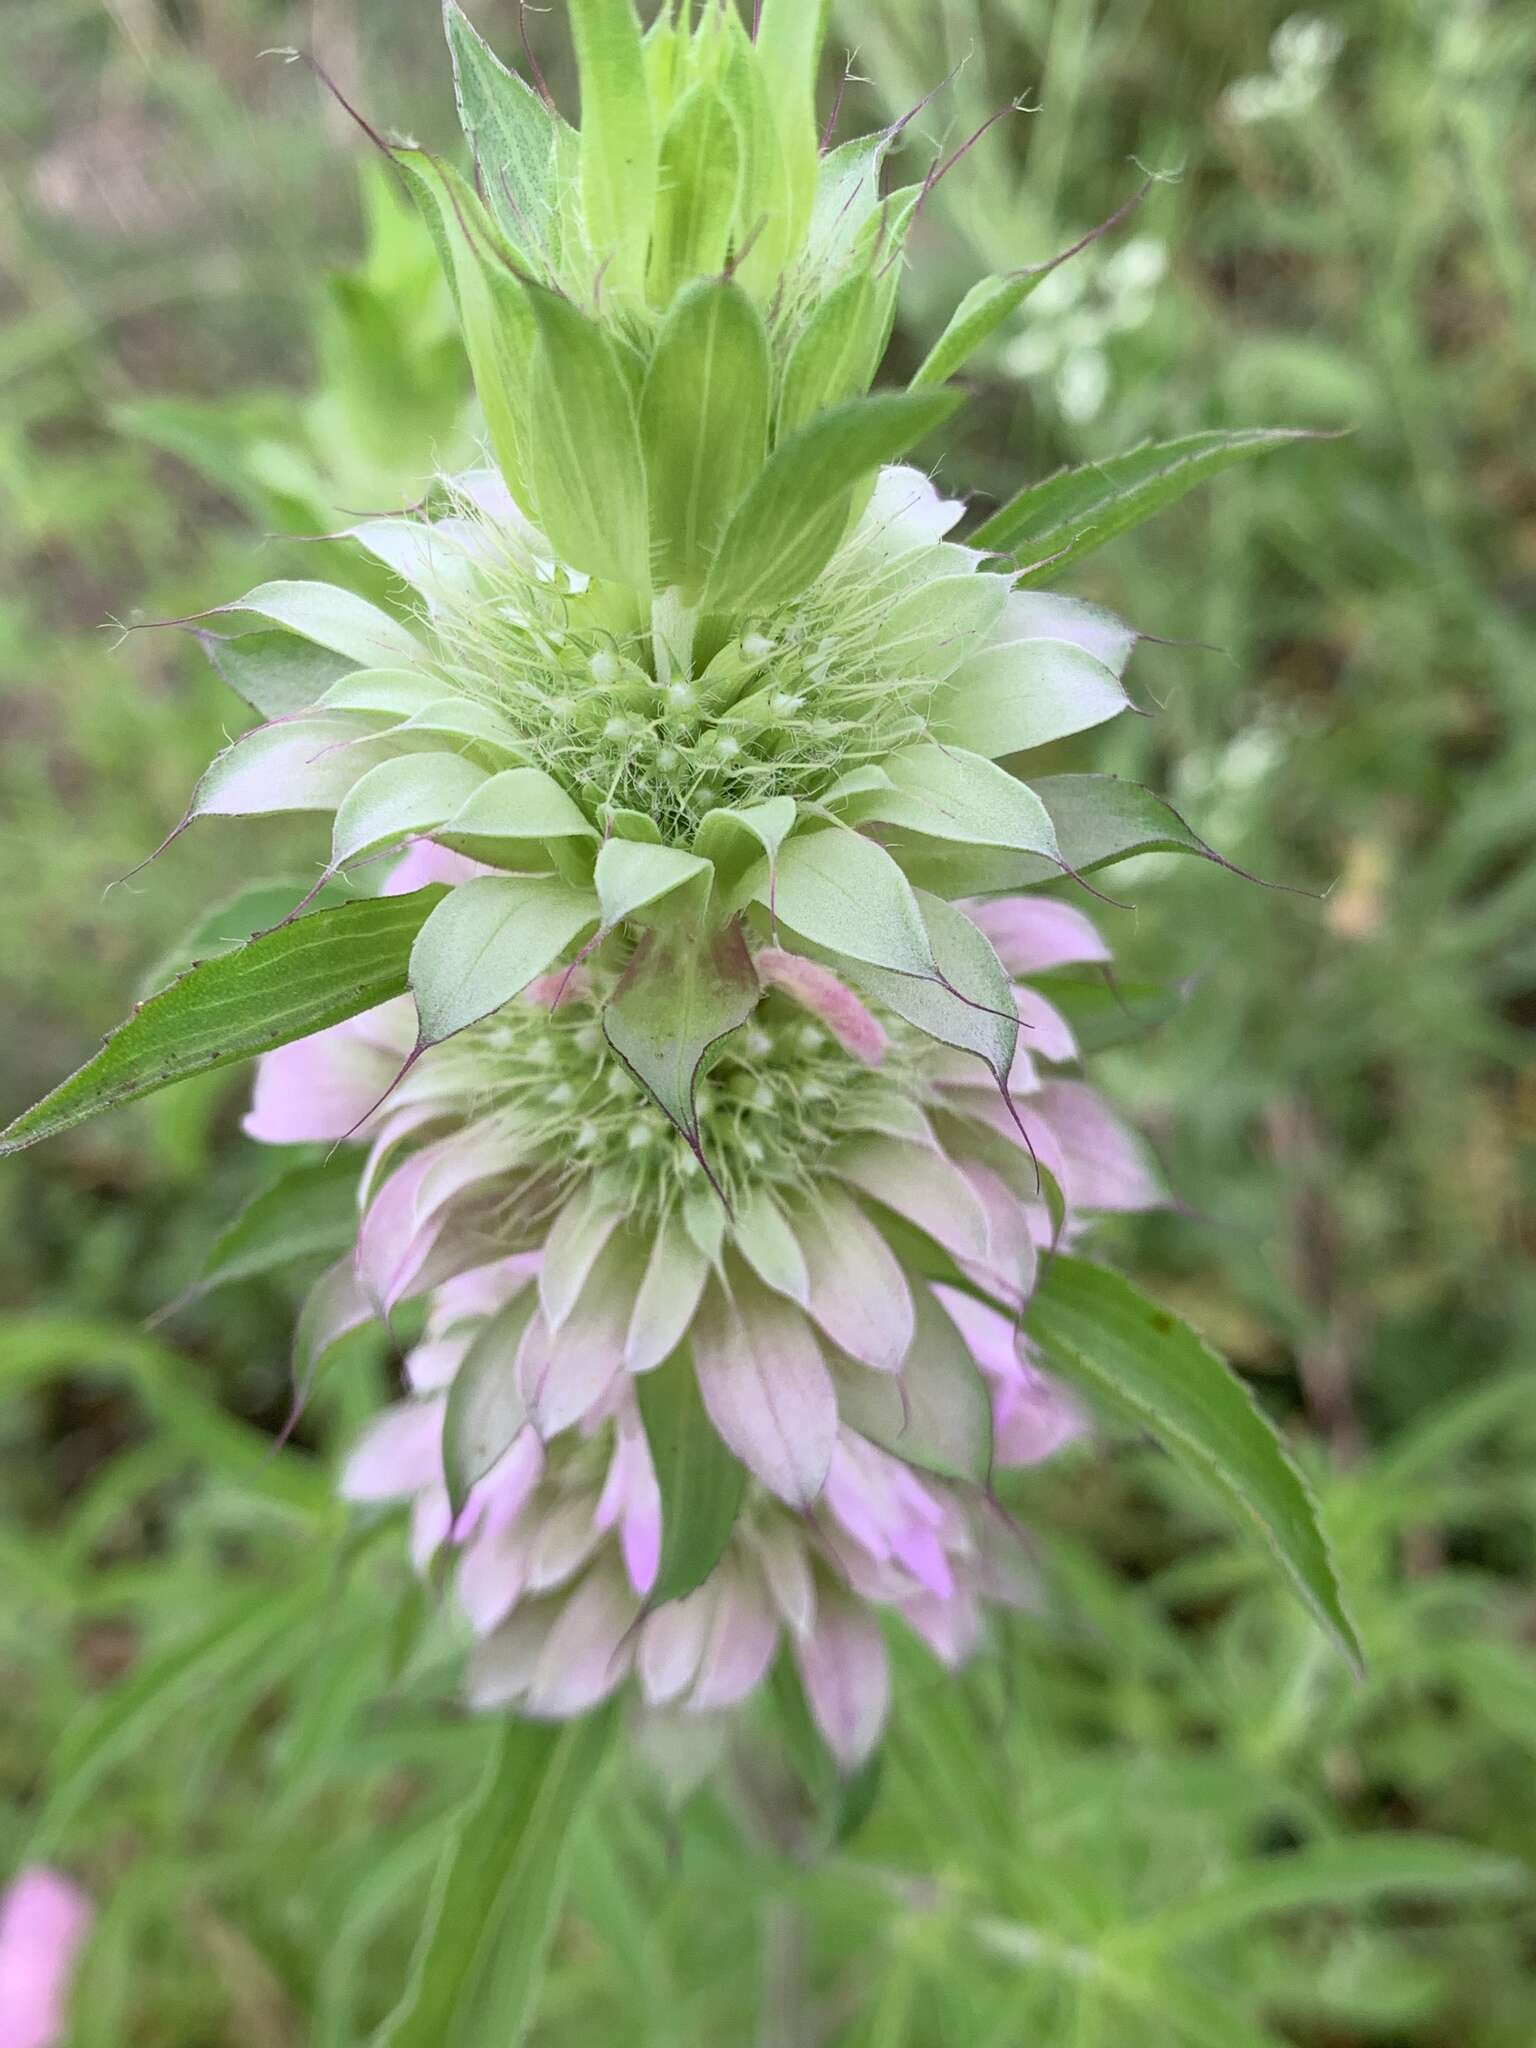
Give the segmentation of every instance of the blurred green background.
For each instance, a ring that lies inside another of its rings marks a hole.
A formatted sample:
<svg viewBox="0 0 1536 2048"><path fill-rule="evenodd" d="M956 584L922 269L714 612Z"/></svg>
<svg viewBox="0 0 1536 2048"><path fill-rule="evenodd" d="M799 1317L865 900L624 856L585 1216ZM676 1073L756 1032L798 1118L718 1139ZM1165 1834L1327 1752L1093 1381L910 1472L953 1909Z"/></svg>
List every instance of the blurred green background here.
<svg viewBox="0 0 1536 2048"><path fill-rule="evenodd" d="M1159 1143L1184 1209L1106 1232L1106 1247L1224 1348L1291 1433L1320 1490L1372 1666L1357 1685L1286 1602L1259 1553L1135 1443L1023 1482L1016 1503L1040 1533L1041 1603L961 1685L908 1652L880 1778L849 1792L770 1715L684 1804L636 1764L614 1775L584 1827L537 2040L755 2046L1529 2048L1536 2015L1536 1443L1529 1027L1536 1010L1536 15L1517 0L1357 0L1308 16L1267 0L840 0L837 41L856 52L843 132L895 116L956 71L910 132L904 179L1020 97L926 205L892 367L909 370L977 273L1040 262L1157 178L1135 216L1038 291L983 365L943 480L983 504L1058 466L1206 425L1307 423L1342 435L1241 471L1089 562L1070 582L1154 635L1131 672L1151 716L1067 756L1150 779L1230 858L1295 895L1168 860L1120 869L1105 922L1128 979L1181 986L1179 1014L1093 1063ZM451 146L451 87L432 0L6 0L0 116L0 809L9 924L0 1110L14 1112L87 1054L156 961L218 893L322 854L303 821L189 834L147 871L110 889L164 837L235 708L184 634L120 629L212 606L271 575L365 573L315 536L411 497L474 433L446 302L421 238L338 110L273 45L311 46L376 121ZM404 1574L395 1527L353 1528L329 1500L326 1462L387 1388L393 1361L363 1345L281 1456L292 1293L268 1282L227 1288L147 1332L267 1166L239 1138L240 1083L214 1076L9 1164L0 1179L0 1449L9 1511L0 1534L0 1869L25 1852L62 1860L102 1907L77 2001L76 2048L346 2048L397 1996L446 1815L479 1769L487 1737L453 1708L455 1644ZM468 12L505 55L518 47L515 0L479 0ZM557 91L566 80L559 7L526 23Z"/></svg>

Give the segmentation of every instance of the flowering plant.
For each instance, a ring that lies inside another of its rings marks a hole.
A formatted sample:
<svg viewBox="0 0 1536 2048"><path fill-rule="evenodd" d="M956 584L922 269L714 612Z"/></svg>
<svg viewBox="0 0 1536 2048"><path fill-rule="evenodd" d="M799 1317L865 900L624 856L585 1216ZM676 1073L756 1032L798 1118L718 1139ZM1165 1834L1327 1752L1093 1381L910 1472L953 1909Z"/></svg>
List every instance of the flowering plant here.
<svg viewBox="0 0 1536 2048"><path fill-rule="evenodd" d="M546 1720L587 1714L634 1675L646 1707L716 1714L752 1692L788 1642L813 1716L843 1768L868 1758L885 1714L884 1614L900 1615L949 1663L976 1646L986 1601L1027 1596L1027 1557L993 1485L998 1469L1044 1457L1083 1428L1082 1397L1146 1427L1258 1523L1301 1594L1351 1654L1354 1644L1308 1492L1246 1394L1195 1336L1079 1250L1092 1214L1161 1199L1138 1142L1080 1079L1072 1024L1030 977L1109 956L1093 925L1061 896L1029 894L1152 849L1216 856L1159 798L1107 776L1029 776L1031 751L1118 715L1136 632L1044 579L1220 468L1289 438L1267 431L1202 434L1034 485L960 541L963 511L906 460L956 409L953 379L1052 266L978 285L905 390L869 395L890 334L909 230L934 179L886 193L882 170L904 125L831 148L814 113L824 9L766 0L750 29L731 6L667 7L644 33L629 0L570 0L584 102L579 130L493 56L451 0L444 10L475 183L412 144L383 145L421 204L451 287L489 436L487 466L443 480L425 506L350 531L403 592L392 610L323 583L268 583L207 617L201 635L219 670L262 720L208 769L185 818L312 811L333 817L331 858L316 885L227 907L210 933L248 932L153 993L89 1064L3 1134L9 1151L192 1073L262 1054L249 1130L267 1143L366 1144L340 1169L299 1165L242 1228L293 1244L294 1216L342 1183L353 1244L310 1295L297 1338L301 1389L352 1329L420 1303L408 1398L357 1447L342 1482L353 1499L410 1498L420 1563L449 1552L472 1629L471 1697ZM431 1945L393 2040L429 2039L446 1968ZM378 895L358 888L404 848Z"/></svg>

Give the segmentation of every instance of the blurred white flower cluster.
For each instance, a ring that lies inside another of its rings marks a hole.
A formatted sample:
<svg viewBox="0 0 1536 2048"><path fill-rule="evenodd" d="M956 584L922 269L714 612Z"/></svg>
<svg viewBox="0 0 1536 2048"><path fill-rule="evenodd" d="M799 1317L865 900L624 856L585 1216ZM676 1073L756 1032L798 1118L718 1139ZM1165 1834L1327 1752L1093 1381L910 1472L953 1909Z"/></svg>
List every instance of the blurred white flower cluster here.
<svg viewBox="0 0 1536 2048"><path fill-rule="evenodd" d="M1236 80L1221 97L1217 112L1226 120L1242 126L1306 111L1324 90L1345 44L1344 31L1335 23L1321 16L1303 14L1291 17L1278 28L1270 43L1270 71Z"/></svg>
<svg viewBox="0 0 1536 2048"><path fill-rule="evenodd" d="M1060 267L1042 281L1029 299L1029 325L1007 347L1004 360L1008 372L1023 380L1050 378L1056 403L1069 423L1085 424L1102 414L1113 385L1108 347L1113 338L1141 326L1151 314L1155 293L1168 269L1168 248L1160 238L1144 235L1132 239L1095 268L1086 261Z"/></svg>

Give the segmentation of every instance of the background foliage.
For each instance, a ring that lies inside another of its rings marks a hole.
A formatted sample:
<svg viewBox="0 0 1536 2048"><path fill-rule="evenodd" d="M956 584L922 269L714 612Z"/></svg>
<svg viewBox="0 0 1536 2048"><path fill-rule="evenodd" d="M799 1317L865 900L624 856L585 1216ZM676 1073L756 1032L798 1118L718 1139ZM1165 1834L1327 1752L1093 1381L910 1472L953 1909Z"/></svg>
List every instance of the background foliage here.
<svg viewBox="0 0 1536 2048"><path fill-rule="evenodd" d="M1127 979L1181 984L1179 1017L1095 1063L1158 1138L1186 1212L1116 1228L1113 1253L1225 1347L1291 1429L1321 1488L1372 1670L1357 1686L1243 1543L1138 1446L1031 1477L1017 1504L1041 1532L1042 1601L960 1687L909 1655L880 1782L839 1789L794 1735L793 1701L681 1808L638 1767L615 1769L583 1826L537 2039L705 2044L1158 2043L1514 2048L1532 2038L1536 1928L1523 1872L1536 1858L1536 1426L1524 1388L1536 1303L1520 1240L1536 1102L1521 1055L1536 982L1530 792L1536 747L1535 21L1512 0L1357 0L1320 19L1182 0L846 0L860 115L901 113L964 58L913 134L951 145L1026 92L929 200L896 356L910 370L976 272L1041 261L1158 175L1136 217L1041 289L987 360L944 477L984 502L1057 465L1199 426L1302 420L1347 436L1240 471L1090 562L1071 583L1167 641L1137 655L1143 719L1092 759L1153 780L1244 868L1315 895L1256 890L1197 863L1146 862L1115 877L1136 910L1105 914ZM190 833L144 876L102 893L158 843L219 736L228 701L185 636L111 628L204 608L264 575L318 573L312 536L395 502L470 432L446 308L417 233L308 78L259 52L310 42L374 115L446 144L453 124L434 8L411 0L9 0L0 98L0 804L14 988L0 1103L19 1107L78 1060L211 894L322 854L301 825ZM0 1613L0 1856L56 1855L103 1905L76 2021L80 2045L353 2044L397 1999L446 1817L480 1772L494 1734L455 1713L453 1633L402 1573L397 1530L352 1525L330 1501L326 1463L385 1390L393 1362L363 1346L280 1456L291 1296L262 1280L227 1286L146 1334L266 1167L237 1137L240 1086L214 1076L10 1164L0 1186L6 1605ZM482 0L478 24L510 51L517 8ZM558 88L560 22L529 17Z"/></svg>

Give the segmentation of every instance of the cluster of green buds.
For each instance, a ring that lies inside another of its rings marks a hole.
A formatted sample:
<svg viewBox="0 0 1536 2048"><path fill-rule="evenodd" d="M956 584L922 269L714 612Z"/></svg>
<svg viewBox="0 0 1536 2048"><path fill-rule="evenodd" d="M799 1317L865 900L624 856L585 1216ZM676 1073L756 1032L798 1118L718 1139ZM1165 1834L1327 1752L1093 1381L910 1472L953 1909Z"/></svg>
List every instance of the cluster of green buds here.
<svg viewBox="0 0 1536 2048"><path fill-rule="evenodd" d="M1024 977L1108 957L1076 910L1033 891L1152 849L1215 856L1166 803L1110 776L1032 774L1032 751L1119 715L1136 633L1104 611L1042 588L1047 577L1224 466L1289 438L1265 431L1199 434L1031 486L960 541L964 509L905 461L961 402L952 381L1052 266L988 280L969 294L906 390L871 393L895 316L908 233L931 179L887 192L883 170L903 125L833 147L816 119L825 6L765 0L750 27L730 0L667 6L645 32L630 0L569 0L583 97L580 129L498 61L451 0L444 10L474 179L412 145L384 145L422 207L450 283L488 432L489 466L443 481L425 508L357 526L349 537L398 581L392 608L322 583L269 583L205 619L209 654L263 721L213 763L186 817L316 811L333 817L331 860L301 901L258 896L211 927L223 948L148 1000L94 1060L0 1138L9 1150L189 1073L264 1052L253 1132L275 1143L366 1139L356 1250L320 1284L300 1332L306 1370L357 1324L417 1299L430 1319L407 1410L351 1471L350 1492L417 1498L423 1549L470 1545L471 1612L497 1635L481 1697L550 1714L581 1711L623 1679L643 1620L646 1696L718 1707L752 1689L786 1628L829 1741L848 1764L865 1755L884 1711L876 1606L900 1613L952 1660L972 1647L981 1598L1004 1597L987 1522L995 1464L1026 1461L1074 1429L1019 1430L1043 1364L1151 1427L1250 1506L1316 1613L1350 1639L1305 1491L1264 1422L1198 1339L1068 1250L1096 1209L1145 1206L1159 1191L1129 1136L1081 1082L1040 1070L1078 1057L1069 1018ZM621 1525L626 1561L590 1560ZM353 892L405 849L380 894Z"/></svg>

